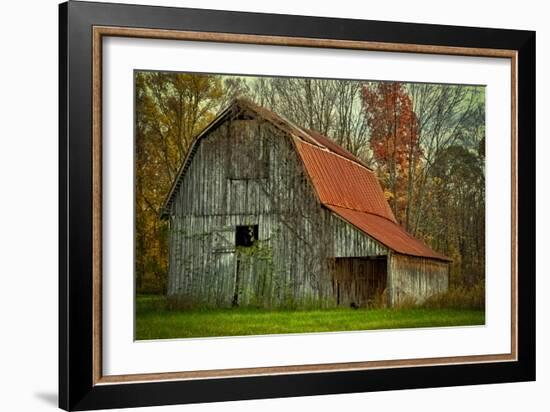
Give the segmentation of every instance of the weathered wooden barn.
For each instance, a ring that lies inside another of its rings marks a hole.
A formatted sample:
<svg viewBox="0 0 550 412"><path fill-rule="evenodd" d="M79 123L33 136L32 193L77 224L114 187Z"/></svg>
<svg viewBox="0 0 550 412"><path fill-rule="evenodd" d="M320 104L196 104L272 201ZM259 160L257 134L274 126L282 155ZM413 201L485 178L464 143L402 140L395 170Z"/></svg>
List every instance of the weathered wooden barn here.
<svg viewBox="0 0 550 412"><path fill-rule="evenodd" d="M391 306L409 299L420 301L435 293L446 291L448 286L449 260L409 234L397 223L374 173L353 155L318 133L301 128L273 112L238 98L214 119L192 144L165 202L162 216L169 220L169 264L168 295L180 297L194 303L223 307L239 305L328 307L338 305L367 306L382 299Z"/></svg>

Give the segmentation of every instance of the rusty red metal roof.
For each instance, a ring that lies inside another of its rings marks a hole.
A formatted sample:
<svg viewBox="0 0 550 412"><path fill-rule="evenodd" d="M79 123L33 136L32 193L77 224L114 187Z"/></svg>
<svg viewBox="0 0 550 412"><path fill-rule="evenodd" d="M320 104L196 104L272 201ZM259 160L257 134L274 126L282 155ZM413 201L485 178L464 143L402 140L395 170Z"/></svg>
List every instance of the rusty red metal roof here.
<svg viewBox="0 0 550 412"><path fill-rule="evenodd" d="M297 137L294 138L295 145L321 202L325 206L334 213L360 230L396 252L403 254L449 261L449 258L436 252L402 228L398 223L390 208L376 175L361 163L354 156L340 148L334 143L326 144L331 141L326 137L316 133L311 135L321 146L313 145Z"/></svg>
<svg viewBox="0 0 550 412"><path fill-rule="evenodd" d="M396 220L385 198L377 178L372 171L360 164L338 154L326 148L321 148L305 142L299 139L295 139L295 144L321 201L324 205L332 205L364 212L380 216L394 222Z"/></svg>
<svg viewBox="0 0 550 412"><path fill-rule="evenodd" d="M360 159L325 136L315 131L298 127L280 115L245 100L240 100L239 103L271 122L294 138L295 145L322 204L338 216L397 253L446 261L452 260L434 250L410 234L399 225L385 197L377 176Z"/></svg>
<svg viewBox="0 0 550 412"><path fill-rule="evenodd" d="M415 256L431 258L446 261L452 261L447 257L434 251L424 243L414 237L398 224L376 215L331 205L326 205L326 207L345 220L357 228L396 252L403 254Z"/></svg>

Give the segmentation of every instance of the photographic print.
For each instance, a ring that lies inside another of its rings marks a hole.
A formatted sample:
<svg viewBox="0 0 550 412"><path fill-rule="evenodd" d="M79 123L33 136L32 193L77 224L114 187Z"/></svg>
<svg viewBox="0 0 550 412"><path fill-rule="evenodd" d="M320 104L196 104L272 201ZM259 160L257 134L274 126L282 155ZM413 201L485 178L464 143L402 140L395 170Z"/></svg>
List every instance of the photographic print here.
<svg viewBox="0 0 550 412"><path fill-rule="evenodd" d="M140 340L257 335L429 327L485 325L485 87L481 85L412 83L388 81L252 76L134 70L135 116L135 339Z"/></svg>

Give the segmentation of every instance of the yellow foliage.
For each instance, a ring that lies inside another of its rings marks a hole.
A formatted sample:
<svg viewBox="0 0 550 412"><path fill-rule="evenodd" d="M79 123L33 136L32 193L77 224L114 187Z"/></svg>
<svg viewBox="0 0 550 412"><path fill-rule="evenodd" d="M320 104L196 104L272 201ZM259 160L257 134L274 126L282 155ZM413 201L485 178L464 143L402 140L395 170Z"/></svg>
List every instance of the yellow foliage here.
<svg viewBox="0 0 550 412"><path fill-rule="evenodd" d="M158 293L163 291L165 287L167 268L167 224L159 219L161 208L182 161L196 135L201 132L225 103L229 93L225 90L220 76L196 74L152 72L137 72L135 76L136 94L136 157L135 165L136 187L136 282L138 291Z"/></svg>

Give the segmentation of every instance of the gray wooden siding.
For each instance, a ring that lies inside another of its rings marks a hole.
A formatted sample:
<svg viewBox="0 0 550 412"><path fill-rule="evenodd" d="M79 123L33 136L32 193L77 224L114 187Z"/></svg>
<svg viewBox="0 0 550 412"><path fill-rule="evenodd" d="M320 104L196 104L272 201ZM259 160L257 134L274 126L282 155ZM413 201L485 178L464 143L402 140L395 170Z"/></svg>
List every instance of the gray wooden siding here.
<svg viewBox="0 0 550 412"><path fill-rule="evenodd" d="M389 258L389 291L390 301L392 305L412 302L421 303L428 297L434 294L442 293L448 290L449 267L448 263L435 260L392 253Z"/></svg>
<svg viewBox="0 0 550 412"><path fill-rule="evenodd" d="M325 218L328 222L330 232L329 241L331 245L330 257L349 257L378 256L387 255L388 251L386 247L367 235L357 229L327 209L324 209Z"/></svg>
<svg viewBox="0 0 550 412"><path fill-rule="evenodd" d="M332 292L324 257L327 245L320 241L324 231L321 208L304 174L290 139L255 121L245 121L222 126L199 144L172 206L170 235L169 294L182 296L194 301L219 306L231 305L234 296L237 277L239 277L239 305L254 304L272 306L281 304L314 305L332 305ZM259 225L259 242L251 249L235 247L235 229L236 225ZM229 161L238 157L245 167L250 167L251 172L236 171ZM265 156L270 160L265 163L266 173L257 173L256 161L265 161ZM266 155L257 160L251 147Z"/></svg>

